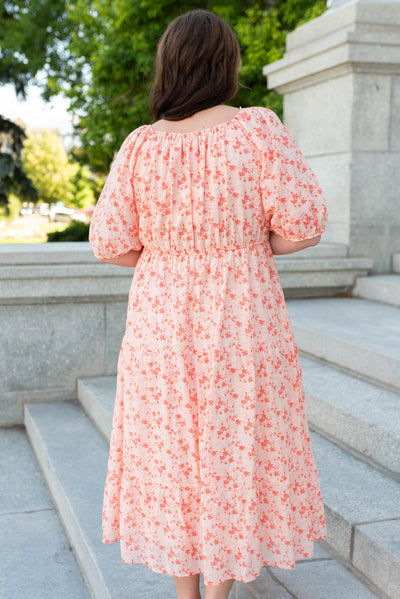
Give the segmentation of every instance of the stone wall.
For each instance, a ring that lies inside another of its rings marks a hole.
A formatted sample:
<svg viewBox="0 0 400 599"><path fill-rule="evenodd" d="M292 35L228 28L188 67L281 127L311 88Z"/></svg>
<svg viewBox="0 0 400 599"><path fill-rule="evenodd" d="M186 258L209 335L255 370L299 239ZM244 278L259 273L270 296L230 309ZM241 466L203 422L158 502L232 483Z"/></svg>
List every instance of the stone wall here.
<svg viewBox="0 0 400 599"><path fill-rule="evenodd" d="M332 2L332 8L320 17L300 27L287 36L286 53L282 59L265 67L263 72L268 78L268 86L284 94L284 121L315 171L327 197L329 216L328 224L324 239L329 242L344 244L349 248L349 256L361 256L374 258L374 272L389 272L391 267L391 253L400 250L400 0L377 1L367 0Z"/></svg>
<svg viewBox="0 0 400 599"><path fill-rule="evenodd" d="M0 247L0 318L2 333L0 348L0 425L8 426L23 422L23 402L71 400L76 398L76 381L78 377L112 375L116 374L118 354L124 331L128 295L134 270L98 263L93 256L88 244L68 243L37 246L12 245Z"/></svg>

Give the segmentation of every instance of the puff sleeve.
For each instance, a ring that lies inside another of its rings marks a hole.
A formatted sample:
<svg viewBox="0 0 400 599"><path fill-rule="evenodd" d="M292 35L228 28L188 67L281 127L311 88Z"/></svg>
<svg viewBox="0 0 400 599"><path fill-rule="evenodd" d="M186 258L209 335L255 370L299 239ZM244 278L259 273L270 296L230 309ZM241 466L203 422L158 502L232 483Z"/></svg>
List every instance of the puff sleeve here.
<svg viewBox="0 0 400 599"><path fill-rule="evenodd" d="M114 258L127 253L131 250L141 250L143 246L139 236L139 216L135 200L133 181L133 172L135 161L136 132L134 131L126 138L113 161L109 174L93 213L89 233L89 242L96 257L100 260Z"/></svg>
<svg viewBox="0 0 400 599"><path fill-rule="evenodd" d="M263 143L261 173L261 189L263 206L270 224L270 230L290 241L299 241L316 237L324 232L328 215L325 198L316 177L299 148L276 114L271 110L264 108L258 108L260 117L258 131L259 142Z"/></svg>

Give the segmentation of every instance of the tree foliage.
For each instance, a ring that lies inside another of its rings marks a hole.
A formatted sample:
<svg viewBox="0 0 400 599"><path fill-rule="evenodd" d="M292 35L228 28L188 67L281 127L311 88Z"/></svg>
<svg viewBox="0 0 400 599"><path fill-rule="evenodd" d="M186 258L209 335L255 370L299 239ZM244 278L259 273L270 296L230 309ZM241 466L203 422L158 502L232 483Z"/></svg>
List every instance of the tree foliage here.
<svg viewBox="0 0 400 599"><path fill-rule="evenodd" d="M72 163L72 174L70 180L72 187L72 197L71 204L77 208L85 208L94 205L101 191L101 189L104 184L104 180L102 177L94 176L90 170L86 166L82 166L78 163Z"/></svg>
<svg viewBox="0 0 400 599"><path fill-rule="evenodd" d="M60 137L55 133L48 130L43 133L30 135L25 139L23 154L23 163L24 169L33 182L38 192L40 201L48 203L53 203L61 201L68 205L72 199L73 186L71 181L74 167L69 161Z"/></svg>
<svg viewBox="0 0 400 599"><path fill-rule="evenodd" d="M26 174L23 169L21 158L21 153L25 137L23 129L11 121L0 116L0 205L7 206L9 194L13 192L21 197L33 201L37 200L38 194L31 180Z"/></svg>
<svg viewBox="0 0 400 599"><path fill-rule="evenodd" d="M69 23L67 13L67 5L66 0L3 0L0 4L0 20L1 24L0 35L0 84L13 83L18 96L25 97L27 86L43 68L48 75L59 72L66 55L61 50L66 47Z"/></svg>
<svg viewBox="0 0 400 599"><path fill-rule="evenodd" d="M31 0L28 4L19 0L5 3L7 14L10 30L7 35L0 35L0 47L8 40L9 56L22 56L17 69L7 71L7 61L0 66L0 80L13 80L22 86L29 73L36 73L42 64L47 76L45 97L62 92L71 100L71 109L76 116L76 131L82 142L81 160L98 172L107 172L112 157L126 135L133 129L151 120L147 100L152 80L154 59L158 40L168 23L178 15L195 8L200 8L213 11L225 18L234 28L238 36L242 51L241 88L234 103L241 106L260 105L269 106L281 115L282 99L276 92L267 90L262 66L283 56L286 34L299 24L322 13L326 7L325 0L205 0L192 2L173 0L77 0ZM30 19L38 32L37 49L32 50L32 28L21 25ZM42 34L44 26L48 36ZM22 6L28 6L25 13Z"/></svg>
<svg viewBox="0 0 400 599"><path fill-rule="evenodd" d="M103 178L95 177L88 168L72 161L65 151L61 138L54 132L47 130L42 133L29 134L24 143L23 156L23 166L25 171L29 176L37 189L39 198L42 202L53 203L60 201L71 207L84 208L95 204L96 198L104 182Z"/></svg>

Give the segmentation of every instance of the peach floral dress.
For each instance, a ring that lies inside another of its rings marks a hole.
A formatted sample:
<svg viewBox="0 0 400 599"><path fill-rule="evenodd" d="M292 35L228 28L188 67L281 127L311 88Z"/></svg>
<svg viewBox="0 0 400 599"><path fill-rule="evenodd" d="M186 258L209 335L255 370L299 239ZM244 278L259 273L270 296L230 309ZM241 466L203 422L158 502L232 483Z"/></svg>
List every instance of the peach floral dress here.
<svg viewBox="0 0 400 599"><path fill-rule="evenodd" d="M119 357L116 395L102 518L104 543L120 542L122 562L147 564L153 571L183 577L203 572L205 584L218 584L231 577L246 582L256 578L265 564L290 570L298 559L314 555L313 541L326 538L326 524L318 476L310 443L298 353L269 241L269 230L293 241L315 237L324 231L327 215L326 205L317 180L293 140L276 115L267 108L254 107L241 109L229 122L190 133L160 132L145 124L128 135L116 157L92 218L89 241L97 258L110 258L143 248L134 273L128 304L126 328Z"/></svg>

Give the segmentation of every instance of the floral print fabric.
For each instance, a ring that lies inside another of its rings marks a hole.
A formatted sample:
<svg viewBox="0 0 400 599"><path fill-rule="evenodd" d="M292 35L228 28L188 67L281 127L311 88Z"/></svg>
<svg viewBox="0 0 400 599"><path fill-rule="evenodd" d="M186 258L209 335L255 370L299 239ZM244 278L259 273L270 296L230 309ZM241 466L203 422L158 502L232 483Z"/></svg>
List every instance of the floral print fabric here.
<svg viewBox="0 0 400 599"><path fill-rule="evenodd" d="M182 577L203 572L205 584L218 584L231 577L246 582L255 579L264 565L293 569L297 559L314 555L313 541L327 537L324 510L307 422L299 357L269 241L270 229L291 241L315 237L324 231L327 216L326 203L313 173L279 118L267 108L242 108L233 119L215 127L188 133L157 132L150 124L138 128L126 138L113 163L91 222L90 242L97 258L105 259L143 248L135 270L128 302L126 329L119 357L115 403L103 511L103 543L120 542L122 562L146 564L154 571Z"/></svg>

